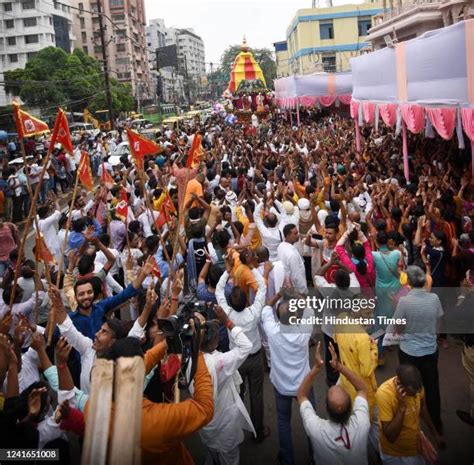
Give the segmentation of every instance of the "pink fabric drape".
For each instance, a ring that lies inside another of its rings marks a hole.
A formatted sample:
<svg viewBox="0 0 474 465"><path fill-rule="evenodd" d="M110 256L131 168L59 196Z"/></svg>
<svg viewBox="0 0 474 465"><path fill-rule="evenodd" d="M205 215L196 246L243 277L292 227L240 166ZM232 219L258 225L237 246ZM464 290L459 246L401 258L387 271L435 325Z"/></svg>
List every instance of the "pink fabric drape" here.
<svg viewBox="0 0 474 465"><path fill-rule="evenodd" d="M359 102L352 100L351 99L350 108L350 114L353 119L355 119L359 116L358 115Z"/></svg>
<svg viewBox="0 0 474 465"><path fill-rule="evenodd" d="M471 183L474 183L474 108L461 108L461 115L462 123L464 131L467 135L471 142Z"/></svg>
<svg viewBox="0 0 474 465"><path fill-rule="evenodd" d="M359 128L357 119L355 119L354 122L355 127L356 145L356 150L359 154L361 150L361 137L360 130Z"/></svg>
<svg viewBox="0 0 474 465"><path fill-rule="evenodd" d="M298 99L301 106L307 107L311 107L316 105L317 101L317 97L311 96L303 96L305 97L301 97Z"/></svg>
<svg viewBox="0 0 474 465"><path fill-rule="evenodd" d="M352 100L352 96L350 95L339 95L338 98L341 103L345 105L350 105L350 104Z"/></svg>
<svg viewBox="0 0 474 465"><path fill-rule="evenodd" d="M320 96L319 99L320 104L325 107L328 107L334 104L336 99L336 96Z"/></svg>
<svg viewBox="0 0 474 465"><path fill-rule="evenodd" d="M396 114L397 105L395 104L379 104L378 106L379 110L379 114L384 122L387 126L392 127L396 122L397 117Z"/></svg>
<svg viewBox="0 0 474 465"><path fill-rule="evenodd" d="M375 106L373 103L369 102L363 102L362 105L362 109L364 120L367 123L371 123L374 121L375 113Z"/></svg>
<svg viewBox="0 0 474 465"><path fill-rule="evenodd" d="M424 108L418 105L404 104L400 104L399 107L401 111L402 118L410 132L417 134L424 130L425 126L425 112Z"/></svg>
<svg viewBox="0 0 474 465"><path fill-rule="evenodd" d="M404 121L402 121L402 143L404 171L404 173L407 183L409 183L409 169L408 150L407 129L407 127Z"/></svg>
<svg viewBox="0 0 474 465"><path fill-rule="evenodd" d="M433 126L441 137L446 140L450 140L453 136L456 125L456 108L426 108L426 113L431 122Z"/></svg>

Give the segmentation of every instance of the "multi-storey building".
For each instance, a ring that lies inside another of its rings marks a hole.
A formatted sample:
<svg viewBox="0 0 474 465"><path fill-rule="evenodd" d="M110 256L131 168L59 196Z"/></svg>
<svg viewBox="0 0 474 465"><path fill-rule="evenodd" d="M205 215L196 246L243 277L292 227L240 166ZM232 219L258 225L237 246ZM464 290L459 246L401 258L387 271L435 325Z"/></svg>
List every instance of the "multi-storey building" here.
<svg viewBox="0 0 474 465"><path fill-rule="evenodd" d="M192 29L167 28L163 19L153 19L147 27L147 40L149 63L151 69L157 83L161 79L162 100L168 102L174 102L182 100L188 94L192 102L197 99L201 93L202 83L206 76L204 42ZM156 49L171 45L176 45L177 57L177 67L169 67L157 69Z"/></svg>
<svg viewBox="0 0 474 465"><path fill-rule="evenodd" d="M61 0L61 2L41 0L11 1L0 0L0 79L3 80L3 72L19 68L24 68L29 59L33 57L39 50L51 46L59 47L70 53L74 47L74 38L72 28L72 15L69 0ZM4 91L4 87L0 85L0 105L5 105L10 102Z"/></svg>
<svg viewBox="0 0 474 465"><path fill-rule="evenodd" d="M306 74L320 71L331 72L346 71L350 69L350 58L358 55L364 47L368 46L367 39L368 31L372 27L374 16L382 12L382 4L377 0L369 0L362 4L298 10L287 31L287 41L288 65L284 64L283 57L277 73L282 76L285 72L292 74Z"/></svg>
<svg viewBox="0 0 474 465"><path fill-rule="evenodd" d="M383 11L374 18L374 25L370 30L367 39L374 50L390 45L395 41L405 41L419 36L428 31L448 26L460 21L474 17L474 0L383 0Z"/></svg>
<svg viewBox="0 0 474 465"><path fill-rule="evenodd" d="M90 55L103 63L103 53L100 36L100 23L98 13L98 1L100 2L105 32L105 40L107 63L109 71L112 77L123 83L130 83L135 97L140 100L152 99L154 92L148 63L145 30L146 22L144 0L76 0L72 0L76 8L74 18L74 27L76 38L76 46L80 47Z"/></svg>
<svg viewBox="0 0 474 465"><path fill-rule="evenodd" d="M275 53L277 69L277 78L289 76L290 72L289 61L288 46L287 41L280 41L273 44L275 49Z"/></svg>

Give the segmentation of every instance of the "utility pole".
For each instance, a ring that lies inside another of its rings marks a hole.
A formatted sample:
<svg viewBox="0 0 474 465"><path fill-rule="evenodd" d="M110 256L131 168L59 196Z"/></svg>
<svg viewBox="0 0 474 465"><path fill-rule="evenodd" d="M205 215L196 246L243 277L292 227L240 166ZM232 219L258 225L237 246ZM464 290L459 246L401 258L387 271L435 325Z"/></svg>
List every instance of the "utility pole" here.
<svg viewBox="0 0 474 465"><path fill-rule="evenodd" d="M99 19L100 37L102 50L103 64L104 81L110 121L111 129L112 131L114 128L114 122L112 101L112 97L111 93L109 76L108 61L107 57L105 35L105 28L103 19L102 6L102 0L98 0L97 3L98 21Z"/></svg>
<svg viewBox="0 0 474 465"><path fill-rule="evenodd" d="M190 90L189 78L188 74L187 59L186 55L184 55L185 74L186 85L185 89L186 91L186 95L188 102L189 107L191 105Z"/></svg>
<svg viewBox="0 0 474 465"><path fill-rule="evenodd" d="M213 83L214 79L213 78L213 62L210 62L210 72L211 70L210 78L211 96L211 100L215 99L214 98L214 88Z"/></svg>

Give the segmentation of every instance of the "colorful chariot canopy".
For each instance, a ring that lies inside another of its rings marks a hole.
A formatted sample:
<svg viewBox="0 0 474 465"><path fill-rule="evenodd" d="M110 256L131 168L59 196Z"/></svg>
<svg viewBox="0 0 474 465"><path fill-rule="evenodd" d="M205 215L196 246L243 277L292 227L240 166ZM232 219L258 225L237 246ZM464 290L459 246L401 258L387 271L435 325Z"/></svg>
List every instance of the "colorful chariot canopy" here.
<svg viewBox="0 0 474 465"><path fill-rule="evenodd" d="M230 79L228 89L232 94L239 92L239 88L242 88L246 82L252 82L253 84L250 88L260 88L260 90L266 89L266 83L265 78L261 69L253 55L249 50L245 37L244 37L240 52L236 57L230 73Z"/></svg>

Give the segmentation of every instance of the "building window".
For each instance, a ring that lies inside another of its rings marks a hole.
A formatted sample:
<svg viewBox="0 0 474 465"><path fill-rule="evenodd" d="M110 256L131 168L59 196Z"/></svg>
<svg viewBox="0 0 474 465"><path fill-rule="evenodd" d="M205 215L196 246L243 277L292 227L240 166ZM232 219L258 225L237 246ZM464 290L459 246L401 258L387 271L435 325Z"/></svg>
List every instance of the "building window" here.
<svg viewBox="0 0 474 465"><path fill-rule="evenodd" d="M84 10L84 6L83 3L79 3L78 6L80 12L82 12Z"/></svg>
<svg viewBox="0 0 474 465"><path fill-rule="evenodd" d="M371 19L369 18L360 18L362 19L358 19L358 35L361 36L367 36L368 32L371 27Z"/></svg>
<svg viewBox="0 0 474 465"><path fill-rule="evenodd" d="M56 9L60 9L60 6L58 2L56 1L54 1L53 4L54 4L54 8Z"/></svg>
<svg viewBox="0 0 474 465"><path fill-rule="evenodd" d="M16 37L8 37L7 40L7 42L9 46L13 46L16 45Z"/></svg>
<svg viewBox="0 0 474 465"><path fill-rule="evenodd" d="M88 54L88 47L87 46L83 46L83 49L84 53Z"/></svg>
<svg viewBox="0 0 474 465"><path fill-rule="evenodd" d="M320 26L320 38L321 40L334 39L334 35L333 24L332 22L328 22L324 23L320 23L319 28Z"/></svg>
<svg viewBox="0 0 474 465"><path fill-rule="evenodd" d="M24 10L33 9L35 8L35 4L34 0L29 0L31 1L23 1L22 4L22 9Z"/></svg>
<svg viewBox="0 0 474 465"><path fill-rule="evenodd" d="M14 20L12 19L8 19L10 20L5 20L5 28L10 29L14 28Z"/></svg>
<svg viewBox="0 0 474 465"><path fill-rule="evenodd" d="M125 44L116 44L116 48L117 52L125 52L126 50Z"/></svg>
<svg viewBox="0 0 474 465"><path fill-rule="evenodd" d="M333 54L333 56L323 56L322 59L323 68L325 72L336 72L336 58Z"/></svg>
<svg viewBox="0 0 474 465"><path fill-rule="evenodd" d="M82 42L86 42L87 40L87 35L85 31L83 31L82 34Z"/></svg>
<svg viewBox="0 0 474 465"><path fill-rule="evenodd" d="M115 21L123 21L125 20L125 16L123 15L112 15L112 20Z"/></svg>
<svg viewBox="0 0 474 465"><path fill-rule="evenodd" d="M85 27L85 19L81 17L80 20L80 25L81 29L84 29Z"/></svg>
<svg viewBox="0 0 474 465"><path fill-rule="evenodd" d="M27 18L23 19L23 23L24 27L33 27L37 25L37 18L35 17L31 18Z"/></svg>
<svg viewBox="0 0 474 465"><path fill-rule="evenodd" d="M122 0L109 0L109 6L112 7L120 7L124 5L124 1Z"/></svg>
<svg viewBox="0 0 474 465"><path fill-rule="evenodd" d="M18 61L18 54L10 54L9 57L9 62L12 63L17 63Z"/></svg>
<svg viewBox="0 0 474 465"><path fill-rule="evenodd" d="M4 3L3 6L3 11L5 12L9 12L13 10L13 7L11 2L7 3Z"/></svg>
<svg viewBox="0 0 474 465"><path fill-rule="evenodd" d="M94 52L98 54L101 54L102 52L102 47L100 46L95 46L94 48Z"/></svg>
<svg viewBox="0 0 474 465"><path fill-rule="evenodd" d="M39 38L38 34L33 34L35 35L25 35L25 43L28 44L38 43L39 42Z"/></svg>

